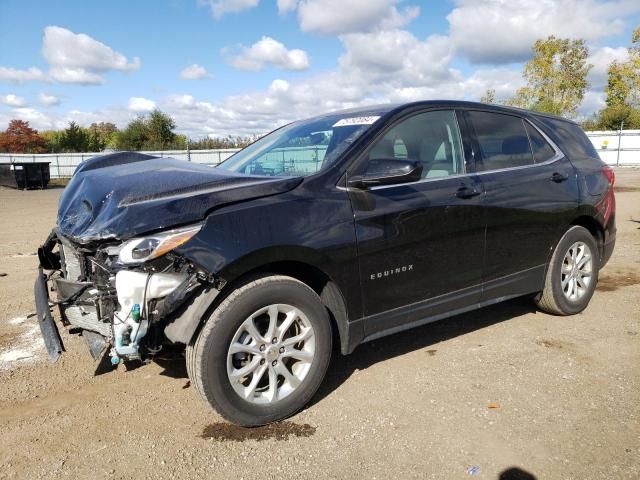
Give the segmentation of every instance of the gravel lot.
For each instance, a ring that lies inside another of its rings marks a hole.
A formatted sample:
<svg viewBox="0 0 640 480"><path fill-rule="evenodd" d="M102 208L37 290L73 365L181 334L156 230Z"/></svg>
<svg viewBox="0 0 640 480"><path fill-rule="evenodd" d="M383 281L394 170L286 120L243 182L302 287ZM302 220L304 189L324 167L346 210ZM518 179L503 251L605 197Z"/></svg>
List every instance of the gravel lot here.
<svg viewBox="0 0 640 480"><path fill-rule="evenodd" d="M141 368L93 377L95 367L81 338L62 333L67 352L55 366L48 363L33 312L32 288L37 266L36 249L55 222L56 203L62 189L24 192L0 188L0 343L0 478L235 478L239 479L338 478L375 478L587 479L640 478L640 170L617 170L617 200L618 244L613 258L601 274L600 285L588 309L578 316L561 318L537 312L529 300L519 299L382 339L359 347L348 357L335 356L327 378L311 406L288 421L265 428L246 430L227 425L201 401L187 379L182 357L175 353Z"/></svg>

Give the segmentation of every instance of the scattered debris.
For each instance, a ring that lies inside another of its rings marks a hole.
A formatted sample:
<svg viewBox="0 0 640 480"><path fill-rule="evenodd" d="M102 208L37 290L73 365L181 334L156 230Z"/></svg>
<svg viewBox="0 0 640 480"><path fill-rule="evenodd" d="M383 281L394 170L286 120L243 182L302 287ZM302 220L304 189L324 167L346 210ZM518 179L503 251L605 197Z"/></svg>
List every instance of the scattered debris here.
<svg viewBox="0 0 640 480"><path fill-rule="evenodd" d="M15 326L20 325L27 321L28 316L21 316L19 317L15 317L9 320L8 320L7 324Z"/></svg>
<svg viewBox="0 0 640 480"><path fill-rule="evenodd" d="M14 342L0 349L0 370L14 370L17 366L18 362L22 363L36 360L45 353L44 342L40 333L39 327L36 323L27 325L26 331L19 336ZM19 317L13 320L20 323L14 323L14 325L21 325L26 321L26 317Z"/></svg>
<svg viewBox="0 0 640 480"><path fill-rule="evenodd" d="M466 473L472 476L476 476L479 472L479 466L475 465L474 465L467 468Z"/></svg>

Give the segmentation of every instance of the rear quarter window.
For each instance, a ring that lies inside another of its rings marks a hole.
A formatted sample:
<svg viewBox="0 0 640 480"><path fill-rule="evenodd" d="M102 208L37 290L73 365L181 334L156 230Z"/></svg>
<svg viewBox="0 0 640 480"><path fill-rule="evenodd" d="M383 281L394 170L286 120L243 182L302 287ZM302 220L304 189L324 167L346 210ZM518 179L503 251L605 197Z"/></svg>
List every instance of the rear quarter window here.
<svg viewBox="0 0 640 480"><path fill-rule="evenodd" d="M590 164L600 166L602 161L590 140L578 125L559 119L544 117L536 117L535 120L541 124L543 130L572 162L578 162L583 161Z"/></svg>
<svg viewBox="0 0 640 480"><path fill-rule="evenodd" d="M553 148L538 131L538 130L529 124L525 123L532 149L535 163L540 163L545 162L554 157L556 152Z"/></svg>

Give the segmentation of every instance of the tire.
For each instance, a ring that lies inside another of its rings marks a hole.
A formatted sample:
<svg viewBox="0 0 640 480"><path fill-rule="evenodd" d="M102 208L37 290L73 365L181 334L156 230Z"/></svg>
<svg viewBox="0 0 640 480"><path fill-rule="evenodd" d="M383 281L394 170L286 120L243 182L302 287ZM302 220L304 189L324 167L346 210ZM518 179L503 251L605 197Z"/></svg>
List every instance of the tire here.
<svg viewBox="0 0 640 480"><path fill-rule="evenodd" d="M600 258L597 244L592 234L582 226L572 226L561 239L555 249L546 273L544 288L536 300L537 306L543 311L557 315L572 315L583 311L587 306L595 290L598 278ZM584 254L590 255L590 260L585 260ZM578 264L575 269L572 264ZM578 268L582 262L582 268Z"/></svg>
<svg viewBox="0 0 640 480"><path fill-rule="evenodd" d="M302 409L317 391L325 375L332 353L332 334L329 316L318 295L308 286L294 278L278 275L262 277L241 285L230 293L211 314L193 343L187 347L186 361L190 380L207 403L229 422L246 427L260 426L287 418Z"/></svg>

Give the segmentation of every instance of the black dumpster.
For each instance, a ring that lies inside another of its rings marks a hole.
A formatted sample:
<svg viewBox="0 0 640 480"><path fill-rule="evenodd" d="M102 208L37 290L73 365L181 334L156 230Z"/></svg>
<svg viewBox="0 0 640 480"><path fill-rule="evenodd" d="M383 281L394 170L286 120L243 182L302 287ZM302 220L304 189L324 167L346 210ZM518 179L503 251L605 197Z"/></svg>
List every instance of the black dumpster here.
<svg viewBox="0 0 640 480"><path fill-rule="evenodd" d="M46 188L50 179L50 162L21 162L19 163L0 163L0 185L5 186L22 189L37 188Z"/></svg>

